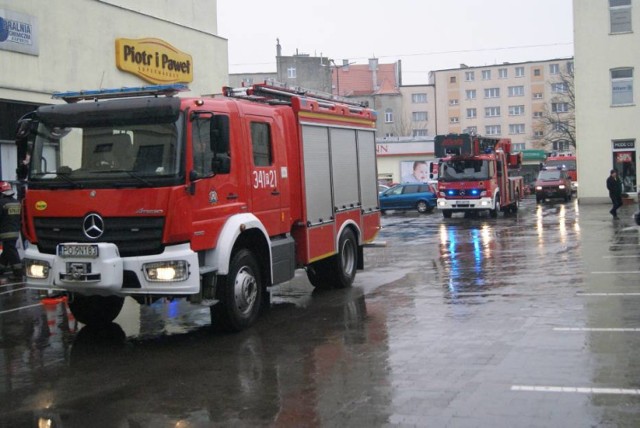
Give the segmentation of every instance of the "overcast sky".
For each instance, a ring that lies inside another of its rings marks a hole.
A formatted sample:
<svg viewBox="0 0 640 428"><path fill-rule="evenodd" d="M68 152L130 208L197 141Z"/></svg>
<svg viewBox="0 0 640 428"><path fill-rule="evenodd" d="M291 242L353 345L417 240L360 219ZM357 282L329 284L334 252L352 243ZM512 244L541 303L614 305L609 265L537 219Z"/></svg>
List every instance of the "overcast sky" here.
<svg viewBox="0 0 640 428"><path fill-rule="evenodd" d="M218 35L228 39L230 73L253 72L276 72L276 39L280 39L284 56L292 56L297 52L334 59L340 65L343 59L365 65L368 58L377 57L382 64L402 60L403 84L428 84L428 71L455 68L462 63L472 66L492 65L497 63L543 60L573 56L572 0L324 0L320 1L290 0L218 0Z"/></svg>

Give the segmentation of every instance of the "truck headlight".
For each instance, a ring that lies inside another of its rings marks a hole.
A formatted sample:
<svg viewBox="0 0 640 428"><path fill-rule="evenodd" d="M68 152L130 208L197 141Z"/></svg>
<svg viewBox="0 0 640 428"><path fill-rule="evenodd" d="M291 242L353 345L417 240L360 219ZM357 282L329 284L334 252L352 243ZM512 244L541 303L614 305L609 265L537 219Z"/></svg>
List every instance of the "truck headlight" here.
<svg viewBox="0 0 640 428"><path fill-rule="evenodd" d="M535 189L538 190L542 190L542 186L536 186Z"/></svg>
<svg viewBox="0 0 640 428"><path fill-rule="evenodd" d="M177 261L168 261L156 262L144 264L142 268L147 281L152 282L160 282L183 281L187 280L189 275L187 261L181 260Z"/></svg>
<svg viewBox="0 0 640 428"><path fill-rule="evenodd" d="M39 260L29 259L24 259L23 263L25 267L25 274L28 278L39 279L44 279L48 278L50 270L50 266L48 262Z"/></svg>
<svg viewBox="0 0 640 428"><path fill-rule="evenodd" d="M559 189L561 190L565 189L565 185L559 185Z"/></svg>

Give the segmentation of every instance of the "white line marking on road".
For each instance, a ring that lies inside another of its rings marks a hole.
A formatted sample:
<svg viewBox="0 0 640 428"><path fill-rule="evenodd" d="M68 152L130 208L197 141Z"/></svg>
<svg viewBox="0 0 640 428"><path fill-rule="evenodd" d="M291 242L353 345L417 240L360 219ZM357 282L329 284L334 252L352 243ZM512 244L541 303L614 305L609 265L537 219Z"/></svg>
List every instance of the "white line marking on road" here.
<svg viewBox="0 0 640 428"><path fill-rule="evenodd" d="M25 291L29 289L22 287L24 288L20 288L6 291L2 292L0 292L0 295L11 294L18 291Z"/></svg>
<svg viewBox="0 0 640 428"><path fill-rule="evenodd" d="M628 293L582 293L578 292L575 296L586 296L590 297L594 296L598 297L619 296L640 296L640 292Z"/></svg>
<svg viewBox="0 0 640 428"><path fill-rule="evenodd" d="M552 329L555 331L578 331L599 332L640 332L640 328L596 328L574 327L557 327Z"/></svg>
<svg viewBox="0 0 640 428"><path fill-rule="evenodd" d="M591 272L591 274L606 274L610 275L621 274L640 274L640 271L593 271L595 272Z"/></svg>
<svg viewBox="0 0 640 428"><path fill-rule="evenodd" d="M627 258L636 258L640 257L640 254L635 254L637 255L621 255L607 256L603 256L604 259L608 259Z"/></svg>
<svg viewBox="0 0 640 428"><path fill-rule="evenodd" d="M0 311L0 315L6 314L8 313L15 312L21 310L35 307L42 306L41 302L36 304L26 306L22 306L17 308L12 309L3 311Z"/></svg>
<svg viewBox="0 0 640 428"><path fill-rule="evenodd" d="M511 391L547 392L581 393L586 394L605 394L628 395L640 395L640 389L612 388L573 387L551 386L538 386L518 385L511 386Z"/></svg>

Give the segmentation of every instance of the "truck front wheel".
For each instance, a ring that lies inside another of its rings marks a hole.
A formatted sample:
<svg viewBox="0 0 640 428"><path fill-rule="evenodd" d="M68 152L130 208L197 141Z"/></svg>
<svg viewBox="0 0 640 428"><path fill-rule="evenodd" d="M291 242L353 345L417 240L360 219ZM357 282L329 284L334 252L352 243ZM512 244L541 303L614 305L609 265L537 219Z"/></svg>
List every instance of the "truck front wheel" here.
<svg viewBox="0 0 640 428"><path fill-rule="evenodd" d="M490 210L490 212L489 213L491 218L497 218L500 211L500 205L498 197L496 197L495 206L494 204L494 209Z"/></svg>
<svg viewBox="0 0 640 428"><path fill-rule="evenodd" d="M443 209L442 212L444 218L451 218L452 216L452 211L448 209Z"/></svg>
<svg viewBox="0 0 640 428"><path fill-rule="evenodd" d="M231 260L228 275L222 276L217 291L218 303L210 308L212 324L216 327L220 327L228 331L238 332L252 325L256 320L259 314L264 291L258 264L252 252L246 249L241 249L234 254Z"/></svg>
<svg viewBox="0 0 640 428"><path fill-rule="evenodd" d="M124 298L117 296L99 296L95 295L87 296L76 293L69 293L69 308L77 321L89 326L102 326L110 324L117 317L121 310L124 303Z"/></svg>

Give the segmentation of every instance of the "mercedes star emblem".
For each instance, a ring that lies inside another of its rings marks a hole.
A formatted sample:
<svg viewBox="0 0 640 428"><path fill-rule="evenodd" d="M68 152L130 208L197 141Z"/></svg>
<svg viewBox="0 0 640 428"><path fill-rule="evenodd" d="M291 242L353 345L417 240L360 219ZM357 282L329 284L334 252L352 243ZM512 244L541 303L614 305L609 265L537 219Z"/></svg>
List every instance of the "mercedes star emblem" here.
<svg viewBox="0 0 640 428"><path fill-rule="evenodd" d="M102 217L97 214L93 213L88 215L84 218L83 225L83 231L86 237L90 239L97 239L101 237L104 232L104 221Z"/></svg>

